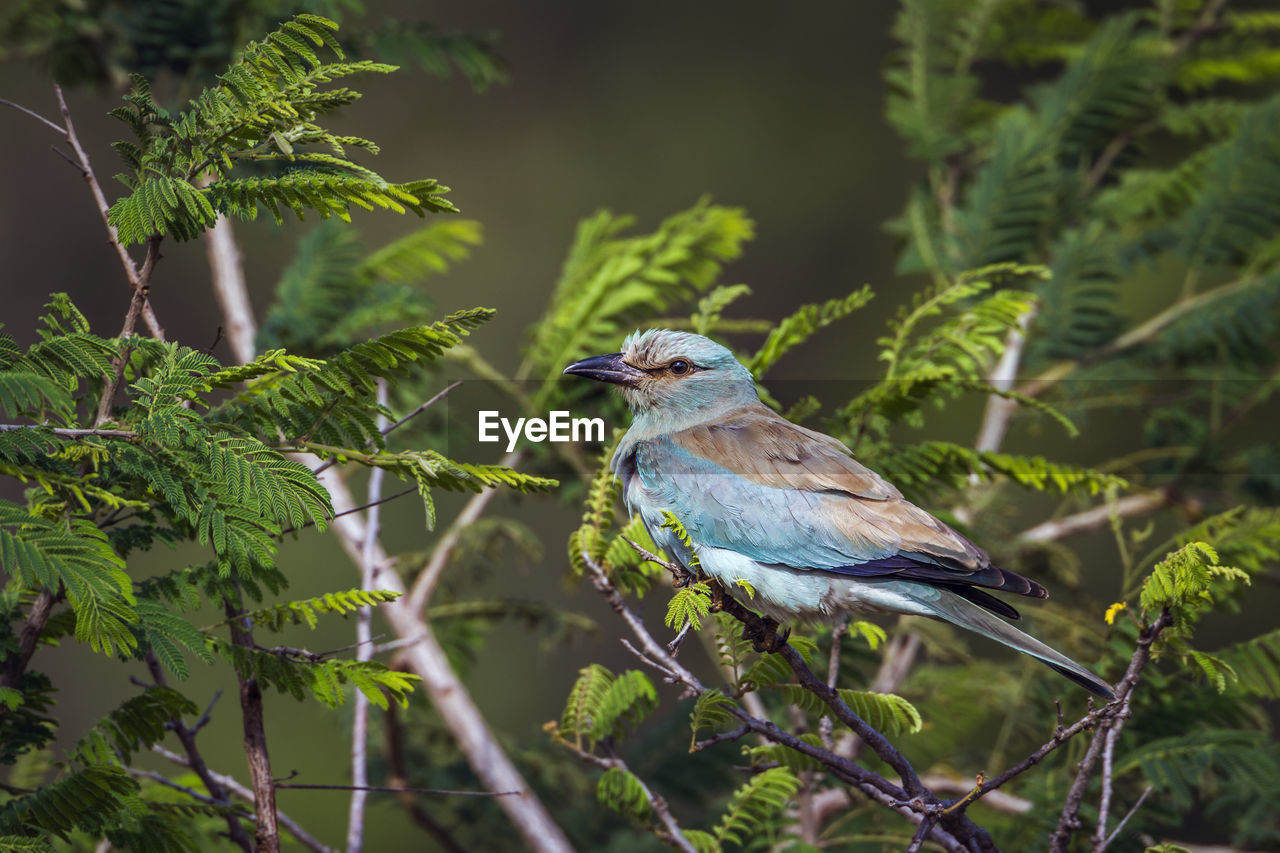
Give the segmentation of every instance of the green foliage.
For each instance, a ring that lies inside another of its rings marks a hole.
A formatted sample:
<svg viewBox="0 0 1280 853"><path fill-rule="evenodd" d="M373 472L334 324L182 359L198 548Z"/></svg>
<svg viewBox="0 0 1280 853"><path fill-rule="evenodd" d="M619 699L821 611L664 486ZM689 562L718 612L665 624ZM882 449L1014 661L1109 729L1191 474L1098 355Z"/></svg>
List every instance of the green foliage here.
<svg viewBox="0 0 1280 853"><path fill-rule="evenodd" d="M556 733L557 737L571 742L576 749L593 749L600 740L606 738L621 739L657 707L657 697L653 685L645 674L637 670L629 670L616 677L606 668L596 663L580 670L579 677L572 688Z"/></svg>
<svg viewBox="0 0 1280 853"><path fill-rule="evenodd" d="M314 631L318 624L318 615L333 613L345 616L364 607L373 607L398 599L403 593L385 590L369 590L354 588L349 590L329 593L319 597L275 604L268 608L249 612L244 617L254 626L278 632L287 625L305 624Z"/></svg>
<svg viewBox="0 0 1280 853"><path fill-rule="evenodd" d="M713 205L704 200L689 210L667 219L650 235L622 237L634 220L603 211L581 223L553 294L546 318L538 325L517 378L554 375L573 360L614 349L631 324L711 288L723 264L740 256L741 244L753 236L753 225L741 210Z"/></svg>
<svg viewBox="0 0 1280 853"><path fill-rule="evenodd" d="M732 724L735 719L731 711L736 707L734 701L717 689L710 689L698 695L690 719L692 733L691 740L691 750L692 752L700 733L705 730L712 731L722 730Z"/></svg>
<svg viewBox="0 0 1280 853"><path fill-rule="evenodd" d="M1210 794L1219 789L1233 792L1235 796L1267 797L1278 781L1275 748L1261 733L1226 729L1203 728L1185 735L1151 741L1129 753L1114 771L1119 774L1140 770L1147 783L1168 796L1177 808L1188 808L1193 804L1197 790Z"/></svg>
<svg viewBox="0 0 1280 853"><path fill-rule="evenodd" d="M90 521L67 517L56 521L34 515L13 503L0 500L0 566L21 584L54 592L64 589L76 616L76 639L106 654L131 651L136 645L136 639L128 627L138 620L131 585L122 560L113 551L106 536Z"/></svg>
<svg viewBox="0 0 1280 853"><path fill-rule="evenodd" d="M1280 630L1277 630L1228 647L1217 652L1216 657L1230 668L1240 689L1254 695L1273 699L1280 698Z"/></svg>
<svg viewBox="0 0 1280 853"><path fill-rule="evenodd" d="M742 846L751 835L759 830L776 814L781 811L799 788L801 781L786 767L777 767L760 772L735 791L725 812L714 831L716 841L722 843L727 842Z"/></svg>
<svg viewBox="0 0 1280 853"><path fill-rule="evenodd" d="M698 582L678 589L669 601L664 621L667 627L678 630L688 623L694 631L702 629L701 619L709 615L711 606L711 589L706 583Z"/></svg>
<svg viewBox="0 0 1280 853"><path fill-rule="evenodd" d="M111 114L129 126L135 139L115 144L128 170L120 179L131 192L111 205L109 219L126 245L170 234L184 241L213 226L218 213L254 220L262 207L279 223L287 210L302 218L306 210L348 221L350 207L418 213L457 210L442 196L448 190L430 179L395 184L347 157L349 147L377 153L377 145L361 137L335 134L321 126L317 120L359 99L360 93L346 87L326 88L326 84L357 74L392 72L395 66L363 60L349 61L333 34L338 24L321 16L301 12L259 41L248 44L214 85L201 92L184 112L171 114L155 103L146 79L138 76L125 104ZM239 176L248 163L287 165L290 170L274 176Z"/></svg>
<svg viewBox="0 0 1280 853"><path fill-rule="evenodd" d="M389 707L389 700L395 700L401 707L405 707L419 680L418 676L393 669L378 661L362 661L327 658L300 650L281 647L274 649L248 649L219 642L217 648L232 664L241 678L255 678L261 684L290 695L300 702L311 696L332 710L345 704L345 685L350 684L362 693L374 705L384 710Z"/></svg>
<svg viewBox="0 0 1280 853"><path fill-rule="evenodd" d="M598 801L610 809L639 821L647 821L652 814L652 806L644 786L636 776L623 768L615 766L607 769L598 782L596 793Z"/></svg>
<svg viewBox="0 0 1280 853"><path fill-rule="evenodd" d="M1234 582L1249 583L1249 575L1237 568L1220 565L1217 552L1205 542L1194 541L1167 555L1153 570L1142 586L1140 600L1142 607L1151 612L1166 608L1177 615L1186 612L1194 613L1213 604L1215 594L1225 590Z"/></svg>
<svg viewBox="0 0 1280 853"><path fill-rule="evenodd" d="M118 761L126 766L132 763L133 754L140 749L146 749L164 738L171 720L198 713L198 708L189 700L173 689L154 685L141 694L128 700L108 715L75 746L71 753L74 760L87 766L112 764Z"/></svg>
<svg viewBox="0 0 1280 853"><path fill-rule="evenodd" d="M12 799L0 806L0 832L7 834L38 834L46 838L56 837L65 839L72 830L78 829L100 836L104 829L114 823L129 823L139 786L122 768L108 765L93 765L68 775L43 787L39 791Z"/></svg>
<svg viewBox="0 0 1280 853"><path fill-rule="evenodd" d="M830 300L821 305L805 305L788 317L779 322L770 332L759 350L746 364L757 378L762 375L790 350L802 343L820 330L848 316L871 301L873 294L868 285L841 299Z"/></svg>

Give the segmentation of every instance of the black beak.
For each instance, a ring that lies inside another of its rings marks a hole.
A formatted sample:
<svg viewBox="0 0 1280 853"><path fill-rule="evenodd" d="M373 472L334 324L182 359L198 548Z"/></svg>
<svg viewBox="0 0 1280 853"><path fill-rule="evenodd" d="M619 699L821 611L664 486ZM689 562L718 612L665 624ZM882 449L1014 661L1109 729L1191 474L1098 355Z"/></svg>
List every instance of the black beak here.
<svg viewBox="0 0 1280 853"><path fill-rule="evenodd" d="M646 376L646 373L624 362L622 353L615 353L587 358L571 364L563 370L563 374L579 375L595 380L634 388L640 379Z"/></svg>

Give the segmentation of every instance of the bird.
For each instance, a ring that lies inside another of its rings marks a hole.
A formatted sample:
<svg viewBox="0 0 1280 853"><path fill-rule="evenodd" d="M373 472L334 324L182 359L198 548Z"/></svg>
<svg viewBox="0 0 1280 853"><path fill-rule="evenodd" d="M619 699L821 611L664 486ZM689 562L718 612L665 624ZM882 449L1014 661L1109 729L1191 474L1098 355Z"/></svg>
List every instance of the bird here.
<svg viewBox="0 0 1280 853"><path fill-rule="evenodd" d="M780 623L823 621L830 623L869 613L907 614L939 620L976 633L1035 658L1097 696L1114 699L1112 687L1088 669L1005 621L1021 618L1017 610L992 592L1042 599L1049 595L1042 584L993 564L988 554L960 533L903 497L900 490L857 460L840 440L788 421L761 402L752 373L726 347L692 332L653 329L628 335L620 352L586 358L565 367L563 373L611 384L620 390L633 416L610 461L629 513L639 516L655 543L695 576L699 569L742 604ZM688 535L683 538L667 524L664 511L675 515Z"/></svg>

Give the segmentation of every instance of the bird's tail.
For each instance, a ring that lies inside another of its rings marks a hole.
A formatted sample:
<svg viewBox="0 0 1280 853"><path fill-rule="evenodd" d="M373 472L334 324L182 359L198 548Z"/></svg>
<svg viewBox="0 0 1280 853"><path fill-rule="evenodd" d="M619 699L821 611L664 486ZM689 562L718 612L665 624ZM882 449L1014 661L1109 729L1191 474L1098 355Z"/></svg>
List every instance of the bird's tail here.
<svg viewBox="0 0 1280 853"><path fill-rule="evenodd" d="M929 605L939 618L980 634L1039 660L1067 678L1094 694L1110 700L1115 698L1111 686L1090 671L1059 652L972 603L946 590L942 595L930 601Z"/></svg>

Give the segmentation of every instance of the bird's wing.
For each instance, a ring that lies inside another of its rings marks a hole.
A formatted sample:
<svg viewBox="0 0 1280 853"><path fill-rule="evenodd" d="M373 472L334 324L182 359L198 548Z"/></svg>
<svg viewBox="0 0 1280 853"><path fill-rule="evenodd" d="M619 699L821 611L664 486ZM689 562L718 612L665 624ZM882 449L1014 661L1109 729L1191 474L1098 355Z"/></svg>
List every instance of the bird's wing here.
<svg viewBox="0 0 1280 853"><path fill-rule="evenodd" d="M931 515L902 498L898 490L852 458L840 442L789 422L762 406L745 409L715 424L703 425L646 441L636 449L637 471L652 499L679 516L696 542L737 551L761 563L820 570L861 577L890 576L959 588L970 584L1044 598L1043 586L993 566L984 551ZM988 607L994 599L974 589L973 600Z"/></svg>
<svg viewBox="0 0 1280 853"><path fill-rule="evenodd" d="M673 438L678 445L692 453L717 462L722 467L755 483L774 488L843 493L855 497L880 501L902 498L898 489L854 459L845 445L831 437L789 422L763 405L759 404L742 409L719 422L699 425L674 434Z"/></svg>

